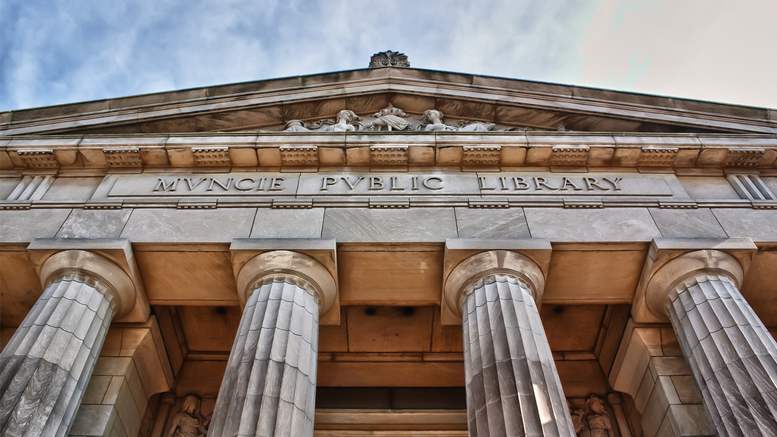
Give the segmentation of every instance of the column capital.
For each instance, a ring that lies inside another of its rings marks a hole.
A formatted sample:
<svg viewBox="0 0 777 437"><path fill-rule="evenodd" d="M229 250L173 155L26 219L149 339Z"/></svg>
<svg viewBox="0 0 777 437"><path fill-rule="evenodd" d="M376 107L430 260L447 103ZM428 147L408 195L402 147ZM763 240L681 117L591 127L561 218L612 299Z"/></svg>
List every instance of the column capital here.
<svg viewBox="0 0 777 437"><path fill-rule="evenodd" d="M549 241L540 239L512 240L481 240L447 239L445 251L443 293L441 301L441 324L446 325L460 325L462 316L462 300L468 288L480 279L490 275L503 274L517 277L531 286L533 298L539 307L544 289L544 284L550 262L551 248Z"/></svg>
<svg viewBox="0 0 777 437"><path fill-rule="evenodd" d="M234 239L230 248L240 301L243 306L257 285L264 280L279 276L291 277L300 285L317 298L319 305L320 325L340 325L340 306L337 282L336 247L334 240L314 239Z"/></svg>
<svg viewBox="0 0 777 437"><path fill-rule="evenodd" d="M741 288L744 275L757 248L751 239L747 238L717 239L654 239L645 262L632 307L632 315L636 323L665 323L669 320L666 305L669 294L677 285L696 276L706 274L723 276L728 278Z"/></svg>
<svg viewBox="0 0 777 437"><path fill-rule="evenodd" d="M35 239L28 247L28 252L38 272L44 289L53 282L70 274L81 274L95 281L111 293L117 305L115 312L114 321L120 322L141 323L146 322L150 315L150 308L129 240L123 239Z"/></svg>

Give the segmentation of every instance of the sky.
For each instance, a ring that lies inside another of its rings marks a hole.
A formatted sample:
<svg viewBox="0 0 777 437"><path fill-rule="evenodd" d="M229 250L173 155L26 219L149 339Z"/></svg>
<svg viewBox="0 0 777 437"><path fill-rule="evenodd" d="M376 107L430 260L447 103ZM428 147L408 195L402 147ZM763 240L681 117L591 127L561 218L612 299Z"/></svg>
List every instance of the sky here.
<svg viewBox="0 0 777 437"><path fill-rule="evenodd" d="M777 108L777 0L452 0L448 1L414 0L306 1L296 0L0 0L0 111L61 104L156 92L367 67L371 54L389 49L407 54L411 67L595 87L763 107Z"/></svg>

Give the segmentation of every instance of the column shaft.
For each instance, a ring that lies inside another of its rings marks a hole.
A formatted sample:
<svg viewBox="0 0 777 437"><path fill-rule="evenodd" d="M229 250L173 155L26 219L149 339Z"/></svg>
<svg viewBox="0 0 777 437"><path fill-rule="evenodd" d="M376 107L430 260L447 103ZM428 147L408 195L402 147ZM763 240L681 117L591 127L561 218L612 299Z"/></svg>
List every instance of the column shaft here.
<svg viewBox="0 0 777 437"><path fill-rule="evenodd" d="M318 339L318 305L314 297L293 278L287 277L264 279L248 298L222 383L209 430L209 436L312 436L315 407L315 391Z"/></svg>
<svg viewBox="0 0 777 437"><path fill-rule="evenodd" d="M537 308L528 285L513 276L493 275L475 283L467 293L463 307L463 326L468 418L470 435L474 437L505 436L575 436L563 391Z"/></svg>
<svg viewBox="0 0 777 437"><path fill-rule="evenodd" d="M719 436L777 436L777 344L733 282L724 276L701 274L680 284L669 295L668 308L670 319L695 379L701 390L706 405Z"/></svg>
<svg viewBox="0 0 777 437"><path fill-rule="evenodd" d="M54 282L48 286L0 355L0 436L66 436L81 400L114 313L115 304L112 295L92 280L82 275L72 274Z"/></svg>

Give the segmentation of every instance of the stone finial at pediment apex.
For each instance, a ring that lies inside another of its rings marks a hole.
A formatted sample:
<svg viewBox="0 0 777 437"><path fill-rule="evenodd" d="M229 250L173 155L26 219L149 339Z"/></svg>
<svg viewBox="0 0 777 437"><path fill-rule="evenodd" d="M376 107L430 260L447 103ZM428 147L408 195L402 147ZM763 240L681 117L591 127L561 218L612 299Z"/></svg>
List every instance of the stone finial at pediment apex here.
<svg viewBox="0 0 777 437"><path fill-rule="evenodd" d="M380 52L373 55L370 61L369 68L388 67L410 67L408 59L405 54L388 50L389 51Z"/></svg>

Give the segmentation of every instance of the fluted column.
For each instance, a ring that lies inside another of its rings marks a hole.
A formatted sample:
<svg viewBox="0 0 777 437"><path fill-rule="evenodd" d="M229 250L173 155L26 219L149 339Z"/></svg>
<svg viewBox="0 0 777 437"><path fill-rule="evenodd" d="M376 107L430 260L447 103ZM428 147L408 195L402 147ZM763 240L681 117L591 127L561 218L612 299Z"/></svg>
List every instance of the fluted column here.
<svg viewBox="0 0 777 437"><path fill-rule="evenodd" d="M565 397L535 301L540 297L544 286L543 274L532 260L518 253L505 251L490 251L473 255L454 268L446 283L446 297L450 306L460 308L462 315L469 434L474 437L505 436L575 436Z"/></svg>
<svg viewBox="0 0 777 437"><path fill-rule="evenodd" d="M208 436L312 436L315 410L315 392L318 345L319 313L327 310L332 306L335 287L331 274L318 262L302 254L288 251L272 251L257 256L243 266L237 279L246 303L241 321L233 346L219 393Z"/></svg>
<svg viewBox="0 0 777 437"><path fill-rule="evenodd" d="M70 428L112 319L116 316L125 314L134 302L134 286L124 271L107 259L92 253L74 250L57 253L50 257L40 270L46 289L0 355L0 436L66 436Z"/></svg>
<svg viewBox="0 0 777 437"><path fill-rule="evenodd" d="M738 288L743 276L741 265L734 257L721 251L703 250L685 254L669 262L658 271L648 288L648 304L657 312L663 298L663 312L671 322L717 432L721 436L777 436L777 343L743 297Z"/></svg>

